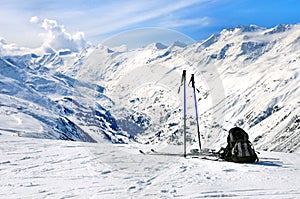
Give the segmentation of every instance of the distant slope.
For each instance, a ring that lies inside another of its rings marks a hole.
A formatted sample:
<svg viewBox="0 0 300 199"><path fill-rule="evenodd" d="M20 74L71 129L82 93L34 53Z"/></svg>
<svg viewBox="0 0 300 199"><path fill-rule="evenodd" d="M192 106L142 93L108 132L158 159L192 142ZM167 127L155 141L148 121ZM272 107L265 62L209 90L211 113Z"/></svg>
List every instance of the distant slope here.
<svg viewBox="0 0 300 199"><path fill-rule="evenodd" d="M119 130L112 116L99 104L92 104L86 103L88 97L84 92L79 91L84 89L96 95L100 98L107 99L103 94L104 88L99 85L93 84L86 84L59 72L58 68L64 66L64 58L56 54L47 54L40 56L28 54L23 56L7 56L0 58L0 107L1 115L0 128L1 132L14 133L21 136L79 141L94 142L105 139L113 142L124 143L126 140L124 136L118 137Z"/></svg>

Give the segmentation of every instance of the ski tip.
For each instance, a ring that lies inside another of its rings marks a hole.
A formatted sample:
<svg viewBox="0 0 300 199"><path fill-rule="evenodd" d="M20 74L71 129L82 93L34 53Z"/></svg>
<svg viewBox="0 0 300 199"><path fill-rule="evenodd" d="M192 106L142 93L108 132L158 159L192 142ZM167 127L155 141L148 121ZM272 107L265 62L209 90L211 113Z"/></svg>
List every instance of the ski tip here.
<svg viewBox="0 0 300 199"><path fill-rule="evenodd" d="M145 154L145 152L141 150L138 151L142 154Z"/></svg>

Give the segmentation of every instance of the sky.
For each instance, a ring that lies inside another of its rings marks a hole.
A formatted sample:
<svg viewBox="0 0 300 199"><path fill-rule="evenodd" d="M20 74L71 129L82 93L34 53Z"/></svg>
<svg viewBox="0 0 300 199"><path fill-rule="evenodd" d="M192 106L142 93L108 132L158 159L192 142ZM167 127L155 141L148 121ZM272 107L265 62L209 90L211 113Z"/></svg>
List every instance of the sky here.
<svg viewBox="0 0 300 199"><path fill-rule="evenodd" d="M63 37L68 38L67 42L72 48L85 40L95 43L102 43L118 34L138 29L149 28L154 28L170 30L185 36L195 41L199 41L207 38L214 33L220 32L221 29L253 24L263 27L270 28L280 24L292 24L300 22L300 0L175 0L75 0L67 0L61 1L55 0L1 0L0 13L0 37L5 39L6 43L15 43L20 46L24 46L33 48L44 44L47 39L47 45L54 45L58 46ZM53 41L53 37L58 37L62 37L60 39ZM57 34L58 30L64 34ZM75 39L76 43L72 43Z"/></svg>

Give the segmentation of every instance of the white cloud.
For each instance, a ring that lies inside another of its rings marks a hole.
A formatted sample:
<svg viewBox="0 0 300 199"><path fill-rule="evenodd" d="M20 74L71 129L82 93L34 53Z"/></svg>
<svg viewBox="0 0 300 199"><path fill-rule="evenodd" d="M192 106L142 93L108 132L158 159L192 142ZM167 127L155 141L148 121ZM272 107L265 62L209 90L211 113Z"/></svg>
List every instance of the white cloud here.
<svg viewBox="0 0 300 199"><path fill-rule="evenodd" d="M56 20L45 19L41 20L36 16L30 18L29 22L37 25L45 31L44 33L40 33L39 35L42 39L42 43L40 47L34 49L30 49L25 47L21 47L14 43L8 43L4 38L0 37L0 55L16 55L25 54L30 52L34 52L41 53L46 52L51 53L67 49L73 52L77 52L84 48L88 45L83 32L77 32L73 34L67 32L64 26L58 24Z"/></svg>
<svg viewBox="0 0 300 199"><path fill-rule="evenodd" d="M87 43L83 32L77 32L73 34L67 32L64 26L63 25L59 25L56 20L45 19L40 21L37 17L32 17L29 22L37 23L47 32L42 34L41 35L43 39L43 43L42 47L45 49L53 49L54 51L58 51L64 49L68 49L74 52L78 52L79 51L87 46Z"/></svg>
<svg viewBox="0 0 300 199"><path fill-rule="evenodd" d="M35 24L39 23L40 20L39 19L37 16L34 16L30 18L30 23L35 23Z"/></svg>
<svg viewBox="0 0 300 199"><path fill-rule="evenodd" d="M0 38L0 46L7 44L6 43L5 39L1 37Z"/></svg>
<svg viewBox="0 0 300 199"><path fill-rule="evenodd" d="M25 54L30 52L30 49L24 47L20 47L17 45L13 43L9 44L8 44L4 38L0 37L0 56L11 55L18 55Z"/></svg>

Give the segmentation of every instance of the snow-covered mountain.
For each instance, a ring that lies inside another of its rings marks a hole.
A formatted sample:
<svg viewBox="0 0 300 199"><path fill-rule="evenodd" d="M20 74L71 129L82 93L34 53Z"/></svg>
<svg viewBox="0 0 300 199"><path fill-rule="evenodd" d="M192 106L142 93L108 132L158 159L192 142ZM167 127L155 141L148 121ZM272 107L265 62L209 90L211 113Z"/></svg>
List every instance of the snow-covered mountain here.
<svg viewBox="0 0 300 199"><path fill-rule="evenodd" d="M90 98L79 91L84 90L89 91L100 97L105 101L111 103L107 97L103 94L104 90L102 86L94 84L86 84L75 79L60 72L62 66L67 68L71 65L71 71L76 70L76 65L82 57L74 54L66 55L60 53L56 54L45 54L41 56L30 54L19 56L4 56L0 58L1 72L0 70L1 81L0 94L1 102L1 133L10 132L20 136L59 139L92 142L100 141L98 139L108 138L113 142L126 142L127 139L123 140L124 136L118 137L119 131L114 119L108 111L99 104L90 104L85 102Z"/></svg>
<svg viewBox="0 0 300 199"><path fill-rule="evenodd" d="M271 29L264 29L256 26L244 27L240 27L222 31L219 35L214 35L203 43L199 43L188 49L186 56L191 60L198 63L198 67L204 68L211 65L216 66L225 91L225 104L216 104L213 109L221 112L217 115L223 116L225 123L224 127L228 127L226 123L238 125L248 130L257 148L269 150L284 151L295 151L299 148L300 134L300 123L299 119L300 107L300 103L299 99L300 93L299 69L300 57L299 45L300 37L300 25L279 25ZM191 56L193 52L198 52Z"/></svg>
<svg viewBox="0 0 300 199"><path fill-rule="evenodd" d="M1 133L16 133L21 136L100 142L107 140L117 143L127 143L131 141L137 141L141 143L157 143L182 144L182 91L178 94L183 69L187 69L189 82L190 74L194 73L196 78L197 93L202 141L205 147L218 148L226 143L227 130L234 126L240 126L246 130L257 149L291 152L300 151L300 90L299 85L300 43L300 25L279 25L269 30L252 25L245 27L238 27L224 30L203 41L187 46L179 41L168 47L160 43L155 43L142 48L130 50L123 46L119 48L111 48L103 46L94 47L90 46L79 52L65 50L55 51L41 55L29 52L18 55L1 54L0 63ZM194 106L191 89L189 86L187 95L188 101L188 135L189 147L197 143Z"/></svg>

